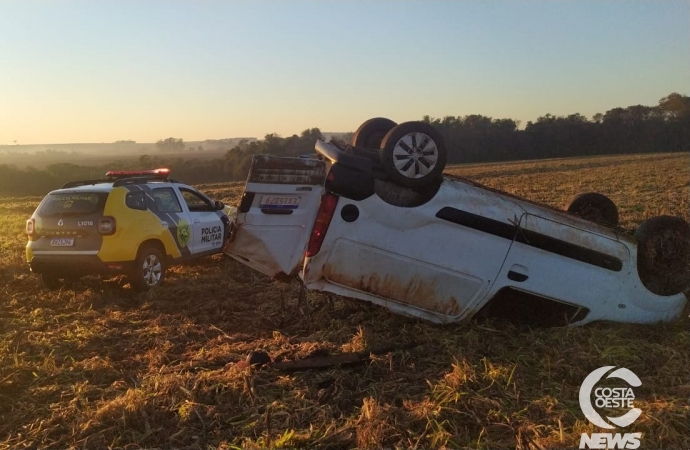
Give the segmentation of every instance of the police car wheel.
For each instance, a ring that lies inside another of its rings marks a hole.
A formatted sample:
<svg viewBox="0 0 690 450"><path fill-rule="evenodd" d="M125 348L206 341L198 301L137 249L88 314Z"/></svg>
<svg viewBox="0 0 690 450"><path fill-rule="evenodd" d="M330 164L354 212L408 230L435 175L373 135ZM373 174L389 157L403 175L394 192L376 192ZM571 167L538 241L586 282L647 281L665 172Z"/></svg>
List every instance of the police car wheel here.
<svg viewBox="0 0 690 450"><path fill-rule="evenodd" d="M130 283L135 290L144 291L157 287L163 282L165 275L165 261L160 251L154 247L146 247L141 249L135 262L135 266L130 277Z"/></svg>

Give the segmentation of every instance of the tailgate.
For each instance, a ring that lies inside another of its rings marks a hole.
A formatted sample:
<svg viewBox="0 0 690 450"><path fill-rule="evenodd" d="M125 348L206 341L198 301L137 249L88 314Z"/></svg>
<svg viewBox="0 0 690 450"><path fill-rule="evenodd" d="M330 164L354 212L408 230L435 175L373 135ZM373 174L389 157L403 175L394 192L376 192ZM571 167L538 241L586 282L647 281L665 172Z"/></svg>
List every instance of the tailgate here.
<svg viewBox="0 0 690 450"><path fill-rule="evenodd" d="M326 174L326 163L318 160L301 158L288 158L263 155L256 155L253 159L244 193L239 208L234 230L229 242L224 253L269 276L295 275L302 260L319 207Z"/></svg>

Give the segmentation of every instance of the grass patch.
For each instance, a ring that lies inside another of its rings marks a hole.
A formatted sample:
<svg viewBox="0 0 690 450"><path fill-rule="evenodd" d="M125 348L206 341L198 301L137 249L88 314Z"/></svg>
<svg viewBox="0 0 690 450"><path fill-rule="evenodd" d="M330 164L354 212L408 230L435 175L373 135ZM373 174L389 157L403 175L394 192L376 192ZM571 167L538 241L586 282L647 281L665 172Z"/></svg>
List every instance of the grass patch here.
<svg viewBox="0 0 690 450"><path fill-rule="evenodd" d="M353 448L577 448L581 432L601 432L584 419L578 405L578 388L589 371L604 365L625 366L642 378L635 403L644 413L630 429L643 434L642 447L686 448L690 446L690 319L659 326L600 324L570 329L528 330L500 323L437 326L401 317L363 302L309 293L306 308L297 304L298 286L277 283L227 258L216 256L171 269L166 285L150 293L136 294L114 280L85 279L69 289L53 292L43 289L38 279L28 273L23 260L23 225L40 198L0 198L0 448L64 448L147 447L224 448L310 447ZM605 193L618 205L622 226L632 229L648 217L665 213L690 219L690 155L682 154L603 157L450 167L448 171L559 208L577 193L593 191ZM325 349L334 353L393 344L405 349L374 357L368 365L288 374L269 369L253 373L240 363L250 350L266 350L275 360L291 360ZM237 204L243 185L235 183L206 185L201 189L230 204Z"/></svg>

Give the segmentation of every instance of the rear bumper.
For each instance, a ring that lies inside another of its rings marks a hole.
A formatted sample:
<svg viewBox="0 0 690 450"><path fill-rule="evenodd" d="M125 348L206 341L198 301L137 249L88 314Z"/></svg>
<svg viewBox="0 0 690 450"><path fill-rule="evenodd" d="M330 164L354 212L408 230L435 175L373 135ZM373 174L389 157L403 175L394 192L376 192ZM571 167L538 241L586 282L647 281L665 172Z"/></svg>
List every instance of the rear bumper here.
<svg viewBox="0 0 690 450"><path fill-rule="evenodd" d="M96 255L36 255L30 260L29 265L32 272L37 273L47 273L61 275L79 276L99 274L116 274L130 272L133 266L133 262L109 262L105 263Z"/></svg>

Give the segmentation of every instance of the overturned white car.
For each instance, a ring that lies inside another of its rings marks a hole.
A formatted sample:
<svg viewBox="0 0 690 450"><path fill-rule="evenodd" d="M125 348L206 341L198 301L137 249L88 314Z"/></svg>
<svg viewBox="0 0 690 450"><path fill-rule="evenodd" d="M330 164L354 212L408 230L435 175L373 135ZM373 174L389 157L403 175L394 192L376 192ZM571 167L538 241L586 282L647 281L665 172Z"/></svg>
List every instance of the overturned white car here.
<svg viewBox="0 0 690 450"><path fill-rule="evenodd" d="M690 226L681 219L667 216L648 219L633 236L616 227L618 215L615 205L603 195L594 193L579 195L565 212L541 205L457 177L443 176L446 152L442 137L427 123L409 122L398 125L386 119L372 119L361 126L350 145L316 142L318 159L255 156L238 212L237 220L225 253L265 274L277 277L298 276L307 288L374 302L393 311L439 323L457 322L479 314L524 320L530 323L552 325L578 325L594 321L649 323L672 320L680 315L687 301L683 293L690 279Z"/></svg>

